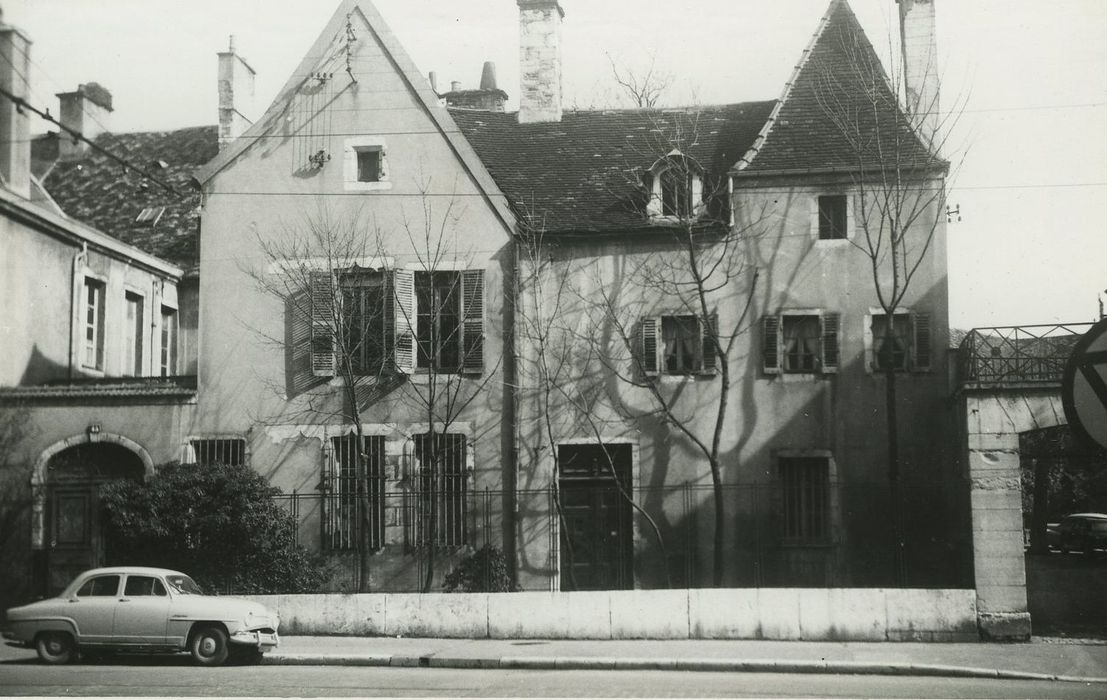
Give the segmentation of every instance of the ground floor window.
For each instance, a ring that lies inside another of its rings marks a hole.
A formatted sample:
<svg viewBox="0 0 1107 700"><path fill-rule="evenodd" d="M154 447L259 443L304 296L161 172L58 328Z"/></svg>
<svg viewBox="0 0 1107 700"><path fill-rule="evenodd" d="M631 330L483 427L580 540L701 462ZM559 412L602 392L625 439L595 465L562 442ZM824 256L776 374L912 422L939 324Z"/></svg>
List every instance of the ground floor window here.
<svg viewBox="0 0 1107 700"><path fill-rule="evenodd" d="M778 465L782 504L782 543L787 544L815 544L828 542L831 538L831 510L829 457L780 457Z"/></svg>
<svg viewBox="0 0 1107 700"><path fill-rule="evenodd" d="M324 548L332 550L356 550L361 539L362 528L366 528L367 546L371 549L380 549L384 543L384 499L385 495L384 440L383 436L362 436L359 443L358 435L352 434L331 438L329 455L325 461L321 488L323 495Z"/></svg>
<svg viewBox="0 0 1107 700"><path fill-rule="evenodd" d="M467 484L467 440L465 435L448 433L418 434L414 442L414 455L417 467L416 492L414 502L413 532L410 539L415 546L455 547L469 544Z"/></svg>
<svg viewBox="0 0 1107 700"><path fill-rule="evenodd" d="M199 439L191 439L190 444L194 453L196 463L203 465L222 464L228 466L243 466L247 463L246 442L243 438L203 438Z"/></svg>

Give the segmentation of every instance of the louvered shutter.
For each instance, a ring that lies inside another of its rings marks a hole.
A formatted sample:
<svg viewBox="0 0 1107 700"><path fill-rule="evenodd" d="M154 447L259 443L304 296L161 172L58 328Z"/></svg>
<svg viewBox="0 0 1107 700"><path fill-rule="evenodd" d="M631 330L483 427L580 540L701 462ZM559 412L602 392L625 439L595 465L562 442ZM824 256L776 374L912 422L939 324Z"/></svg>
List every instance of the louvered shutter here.
<svg viewBox="0 0 1107 700"><path fill-rule="evenodd" d="M931 339L931 321L930 314L922 313L912 314L913 360L912 368L921 371L928 371L931 367L932 344Z"/></svg>
<svg viewBox="0 0 1107 700"><path fill-rule="evenodd" d="M777 315L764 316L762 322L762 335L763 369L766 374L779 374L781 370L780 363L780 320Z"/></svg>
<svg viewBox="0 0 1107 700"><path fill-rule="evenodd" d="M659 318L643 318L639 327L639 346L641 369L646 376L657 376L660 372L660 361L659 356L660 352L660 329L661 323Z"/></svg>
<svg viewBox="0 0 1107 700"><path fill-rule="evenodd" d="M701 323L702 373L706 374L713 375L717 372L718 360L716 346L716 337L718 326L718 317L716 313L709 314L707 323Z"/></svg>
<svg viewBox="0 0 1107 700"><path fill-rule="evenodd" d="M398 269L393 271L393 310L392 315L394 323L394 359L397 370L403 373L414 373L415 361L415 327L416 321L414 271Z"/></svg>
<svg viewBox="0 0 1107 700"><path fill-rule="evenodd" d="M483 370L484 348L484 305L483 300L484 270L466 270L461 273L462 303L462 356L461 371L465 373L480 374Z"/></svg>
<svg viewBox="0 0 1107 700"><path fill-rule="evenodd" d="M837 373L839 365L839 337L840 315L836 313L824 313L821 317L821 368L823 373Z"/></svg>
<svg viewBox="0 0 1107 700"><path fill-rule="evenodd" d="M311 272L310 279L311 324L311 352L312 372L314 376L325 377L334 376L336 363L335 358L335 301L333 287L334 281L330 272Z"/></svg>

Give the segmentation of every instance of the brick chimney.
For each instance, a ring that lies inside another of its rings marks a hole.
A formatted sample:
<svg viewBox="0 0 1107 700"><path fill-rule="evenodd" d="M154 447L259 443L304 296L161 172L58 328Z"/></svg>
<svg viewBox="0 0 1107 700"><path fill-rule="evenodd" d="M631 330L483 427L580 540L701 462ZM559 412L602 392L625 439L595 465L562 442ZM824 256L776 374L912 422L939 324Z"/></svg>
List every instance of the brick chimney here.
<svg viewBox="0 0 1107 700"><path fill-rule="evenodd" d="M519 123L562 121L562 107L561 27L564 16L559 0L517 0L520 11L520 27L521 77Z"/></svg>
<svg viewBox="0 0 1107 700"><path fill-rule="evenodd" d="M220 149L244 133L254 122L248 115L253 114L253 106L255 90L255 72L245 59L236 53L234 35L229 39L229 49L218 53L219 141Z"/></svg>
<svg viewBox="0 0 1107 700"><path fill-rule="evenodd" d="M451 91L440 96L445 99L448 107L499 112L504 112L508 95L497 87L495 64L491 62L485 62L483 66L480 88L475 90L462 90L460 82L455 81L451 83Z"/></svg>
<svg viewBox="0 0 1107 700"><path fill-rule="evenodd" d="M62 125L78 132L88 139L95 139L99 134L110 131L110 116L113 110L111 92L95 82L79 85L76 91L57 94L60 104L59 120ZM63 161L83 158L91 147L83 141L76 141L64 133L59 135L59 159Z"/></svg>
<svg viewBox="0 0 1107 700"><path fill-rule="evenodd" d="M30 198L30 155L31 151L29 114L24 110L20 111L10 99L0 98L0 174L11 191L25 198ZM28 97L29 56L31 41L20 29L0 23L0 87L14 96L24 99Z"/></svg>
<svg viewBox="0 0 1107 700"><path fill-rule="evenodd" d="M937 60L936 28L934 0L896 0L899 5L903 74L907 111L914 119L916 125L927 139L934 140L939 123L939 78Z"/></svg>

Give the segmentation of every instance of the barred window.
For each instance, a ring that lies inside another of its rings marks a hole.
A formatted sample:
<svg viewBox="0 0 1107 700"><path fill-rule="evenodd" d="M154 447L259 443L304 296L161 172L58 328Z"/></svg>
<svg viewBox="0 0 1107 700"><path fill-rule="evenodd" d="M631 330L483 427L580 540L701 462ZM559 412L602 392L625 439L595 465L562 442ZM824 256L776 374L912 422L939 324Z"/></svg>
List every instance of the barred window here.
<svg viewBox="0 0 1107 700"><path fill-rule="evenodd" d="M195 455L196 463L203 465L221 464L229 466L242 466L246 464L246 440L239 438L220 438L216 439L194 439L190 441Z"/></svg>
<svg viewBox="0 0 1107 700"><path fill-rule="evenodd" d="M779 459L779 474L782 497L783 539L786 544L805 544L825 542L830 539L830 494L829 459L821 457L794 457Z"/></svg>
<svg viewBox="0 0 1107 700"><path fill-rule="evenodd" d="M415 507L414 532L410 540L417 546L455 547L470 544L467 529L467 510L466 437L460 434L436 434L419 434L415 439L415 456L419 466Z"/></svg>
<svg viewBox="0 0 1107 700"><path fill-rule="evenodd" d="M323 497L324 547L331 550L356 550L363 527L367 528L367 546L371 549L380 549L384 543L385 440L383 436L362 436L360 454L364 462L364 480L359 479L358 459L359 455L357 434L351 434L331 439L331 450L324 464L322 484Z"/></svg>

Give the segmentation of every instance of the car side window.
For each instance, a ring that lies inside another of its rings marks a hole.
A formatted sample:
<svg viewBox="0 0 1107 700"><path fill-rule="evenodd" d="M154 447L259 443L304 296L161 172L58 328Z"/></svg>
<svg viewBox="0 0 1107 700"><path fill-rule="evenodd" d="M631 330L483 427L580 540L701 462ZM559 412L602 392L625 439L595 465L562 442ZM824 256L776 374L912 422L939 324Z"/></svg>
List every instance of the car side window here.
<svg viewBox="0 0 1107 700"><path fill-rule="evenodd" d="M119 590L120 576L116 575L108 575L95 577L85 582L77 592L77 597L94 597L115 596Z"/></svg>
<svg viewBox="0 0 1107 700"><path fill-rule="evenodd" d="M124 594L126 596L163 596L167 595L166 590L161 581L153 577L132 575L127 578Z"/></svg>

